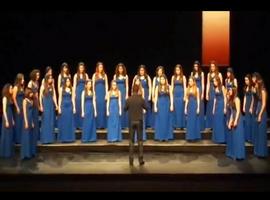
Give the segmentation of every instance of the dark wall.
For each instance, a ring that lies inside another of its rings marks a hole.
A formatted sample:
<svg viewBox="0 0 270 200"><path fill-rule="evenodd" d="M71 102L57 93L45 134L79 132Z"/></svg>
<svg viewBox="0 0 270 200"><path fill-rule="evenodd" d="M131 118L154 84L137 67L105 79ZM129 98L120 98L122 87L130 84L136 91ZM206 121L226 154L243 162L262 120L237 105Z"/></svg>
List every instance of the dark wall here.
<svg viewBox="0 0 270 200"><path fill-rule="evenodd" d="M270 12L241 12L232 12L231 15L231 63L239 80L241 89L243 86L243 81L245 74L250 73L257 71L263 76L266 86L269 93L270 77L270 67L269 63L270 55ZM269 98L268 99L268 112L270 111Z"/></svg>
<svg viewBox="0 0 270 200"><path fill-rule="evenodd" d="M156 65L164 65L168 75L172 74L173 68L176 63L182 63L186 74L190 73L193 61L201 58L201 12L162 11L104 12L56 11L20 12L1 12L0 17L0 71L1 77L0 86L7 82L13 82L16 73L21 72L25 73L27 78L32 68L39 68L43 71L47 65L52 65L57 75L61 64L64 60L71 65L73 74L76 70L76 64L80 61L87 63L89 75L94 72L95 63L100 60L104 62L111 80L115 66L119 62L124 62L128 69L128 74L132 77L136 73L138 64L145 64L153 77ZM234 69L242 89L243 75L256 71L260 72L264 77L266 85L270 84L269 74L270 42L270 12L231 12L231 64Z"/></svg>
<svg viewBox="0 0 270 200"><path fill-rule="evenodd" d="M133 77L137 70L138 64L145 64L152 75L157 65L164 65L168 74L171 74L176 63L181 63L189 71L193 61L200 58L201 54L201 12L102 12L73 12L55 11L53 12L34 12L26 13L22 12L6 13L2 13L0 17L1 23L1 42L0 49L1 55L1 68L1 75L6 78L1 80L1 85L7 81L13 81L15 74L20 71L28 75L31 69L35 67L40 68L43 72L47 65L52 65L55 70L58 74L60 64L65 61L71 65L73 74L76 70L76 65L79 61L83 61L87 64L89 74L94 73L95 63L100 60L104 62L110 79L114 72L115 65L119 62L124 62L128 69L128 73Z"/></svg>

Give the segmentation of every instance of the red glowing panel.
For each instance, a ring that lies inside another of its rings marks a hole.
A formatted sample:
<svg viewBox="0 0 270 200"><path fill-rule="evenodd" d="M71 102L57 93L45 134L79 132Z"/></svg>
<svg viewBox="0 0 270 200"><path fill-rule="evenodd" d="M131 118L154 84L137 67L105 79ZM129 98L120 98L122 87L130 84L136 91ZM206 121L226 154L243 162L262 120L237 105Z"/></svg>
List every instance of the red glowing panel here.
<svg viewBox="0 0 270 200"><path fill-rule="evenodd" d="M202 24L203 28L202 33L202 59L203 65L208 66L211 60L215 60L219 66L229 66L230 60L230 11L203 11L202 16Z"/></svg>

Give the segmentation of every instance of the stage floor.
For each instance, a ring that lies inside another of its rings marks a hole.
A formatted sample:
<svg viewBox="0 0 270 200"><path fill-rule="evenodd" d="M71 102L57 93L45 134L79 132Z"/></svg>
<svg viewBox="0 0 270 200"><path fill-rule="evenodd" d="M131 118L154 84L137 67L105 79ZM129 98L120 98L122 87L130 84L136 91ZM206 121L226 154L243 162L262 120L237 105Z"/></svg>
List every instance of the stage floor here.
<svg viewBox="0 0 270 200"><path fill-rule="evenodd" d="M124 152L106 153L98 153L80 152L76 153L62 152L42 152L35 158L31 160L21 161L20 162L18 154L14 159L8 160L0 159L0 174L263 174L270 174L270 156L266 159L261 159L249 154L246 160L240 161L235 161L220 153L167 153L153 153L147 152L144 157L146 164L140 167L136 156L134 160L134 166L130 168L128 161L128 153Z"/></svg>

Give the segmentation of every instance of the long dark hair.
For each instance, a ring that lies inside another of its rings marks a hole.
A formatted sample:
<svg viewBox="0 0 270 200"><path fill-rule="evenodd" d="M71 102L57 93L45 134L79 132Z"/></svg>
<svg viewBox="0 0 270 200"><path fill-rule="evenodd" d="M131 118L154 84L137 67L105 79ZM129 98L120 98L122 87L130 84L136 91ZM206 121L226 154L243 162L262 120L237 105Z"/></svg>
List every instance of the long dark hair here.
<svg viewBox="0 0 270 200"><path fill-rule="evenodd" d="M146 66L142 64L140 65L139 65L137 73L137 76L140 77L140 70L143 69L144 69L144 73L145 71L144 76L146 80L148 80L148 76Z"/></svg>
<svg viewBox="0 0 270 200"><path fill-rule="evenodd" d="M183 83L183 75L184 77L183 73L183 69L181 65L179 64L177 64L174 69L174 75L175 81L177 77L176 70L178 67L180 70L180 76L179 74L180 77L180 81L179 79L180 83Z"/></svg>
<svg viewBox="0 0 270 200"><path fill-rule="evenodd" d="M10 87L13 86L9 83L5 84L2 90L2 97L6 97L8 102L10 103L11 102L12 104L12 94L10 94L9 89L10 91Z"/></svg>
<svg viewBox="0 0 270 200"><path fill-rule="evenodd" d="M30 80L31 80L35 82L36 80L37 74L39 73L40 75L40 70L39 69L35 69L31 71L30 74Z"/></svg>
<svg viewBox="0 0 270 200"><path fill-rule="evenodd" d="M64 74L64 70L62 69L67 68L67 76L70 76L69 66L68 63L64 62L63 64L62 62L61 69L61 75L63 78Z"/></svg>
<svg viewBox="0 0 270 200"><path fill-rule="evenodd" d="M90 90L93 95L93 84L91 79L88 79L85 83L85 87L84 92L85 90L85 97L88 93L87 89L87 85L90 81L91 83L91 89Z"/></svg>
<svg viewBox="0 0 270 200"><path fill-rule="evenodd" d="M51 76L53 75L47 75L45 76L44 87L44 94L47 95L48 95L49 91L49 90L53 88L53 81L50 85L48 82L49 79L54 77Z"/></svg>
<svg viewBox="0 0 270 200"><path fill-rule="evenodd" d="M98 69L99 65L102 65L103 67L103 72L102 70L101 75L104 79L106 73L105 72L104 64L101 62L97 62L96 66L96 70L95 74L99 74Z"/></svg>
<svg viewBox="0 0 270 200"><path fill-rule="evenodd" d="M257 81L257 94L260 100L262 97L262 93L263 89L267 94L266 88L264 82L264 81L261 76Z"/></svg>
<svg viewBox="0 0 270 200"><path fill-rule="evenodd" d="M234 87L228 88L227 92L229 92L231 89L233 93L232 92L232 96L229 96L228 99L228 104L229 106L234 108L235 106L235 105L234 101L237 96L237 88L233 86Z"/></svg>
<svg viewBox="0 0 270 200"><path fill-rule="evenodd" d="M251 88L253 83L252 82L252 78L251 74L247 74L245 77L246 79L247 77L249 81L249 85L245 85L244 88L244 92L245 94L248 88L248 91L251 91Z"/></svg>
<svg viewBox="0 0 270 200"><path fill-rule="evenodd" d="M18 73L16 76L14 84L14 86L17 86L18 87L18 91L20 91L24 89L24 82L22 85L21 82L24 78L24 75L22 73Z"/></svg>
<svg viewBox="0 0 270 200"><path fill-rule="evenodd" d="M66 83L69 79L70 83L70 87L69 85L68 89L69 87L72 93L72 82L70 77L67 77L65 80L64 86L63 87L63 91L65 91L67 87L66 84Z"/></svg>
<svg viewBox="0 0 270 200"><path fill-rule="evenodd" d="M24 93L24 97L28 99L33 100L33 96L31 98L30 96L31 92L33 94L33 90L31 88L27 87L26 86Z"/></svg>
<svg viewBox="0 0 270 200"><path fill-rule="evenodd" d="M193 68L192 74L194 77L197 71L199 78L201 76L202 72L201 66L199 61L195 61L193 65ZM195 70L195 66L194 65L197 64L198 66L198 71Z"/></svg>
<svg viewBox="0 0 270 200"><path fill-rule="evenodd" d="M156 77L158 77L158 72L160 69L164 72L162 73L165 74L165 71L163 66L158 66L156 69Z"/></svg>
<svg viewBox="0 0 270 200"><path fill-rule="evenodd" d="M162 78L166 79L165 80L165 91L168 95L169 91L169 87L168 80L165 74L161 75L160 77L160 81L161 79ZM162 88L161 80L160 82L158 86L158 92L160 93Z"/></svg>
<svg viewBox="0 0 270 200"><path fill-rule="evenodd" d="M210 62L210 66L209 71L211 74L211 64L214 64L215 68L215 72L214 70L215 76L218 76L219 72L219 71L216 61L215 62L214 60Z"/></svg>
<svg viewBox="0 0 270 200"><path fill-rule="evenodd" d="M83 62L79 62L81 63L78 63L77 70L77 82L80 78L80 74L79 70L80 66L83 66L84 67L83 78L85 81L86 79L86 68L84 63Z"/></svg>
<svg viewBox="0 0 270 200"><path fill-rule="evenodd" d="M216 80L218 84L218 85L214 87L217 87L220 93L221 91L222 93L222 87L221 78L220 80L219 76L216 76L212 79L215 80Z"/></svg>
<svg viewBox="0 0 270 200"><path fill-rule="evenodd" d="M116 67L115 72L116 78L120 76L119 69L121 66L123 69L123 76L126 76L127 73L125 65L122 63L118 63Z"/></svg>

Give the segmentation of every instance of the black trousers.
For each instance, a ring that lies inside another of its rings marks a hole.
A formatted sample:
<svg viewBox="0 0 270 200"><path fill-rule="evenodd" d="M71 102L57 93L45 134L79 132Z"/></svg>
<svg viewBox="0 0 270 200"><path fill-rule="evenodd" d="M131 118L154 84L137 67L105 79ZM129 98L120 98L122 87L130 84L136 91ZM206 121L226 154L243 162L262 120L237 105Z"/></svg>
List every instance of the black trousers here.
<svg viewBox="0 0 270 200"><path fill-rule="evenodd" d="M134 154L134 146L135 132L137 132L138 147L139 151L139 160L140 162L143 161L143 121L141 120L137 121L130 121L129 128L130 137L129 154L130 162L133 162Z"/></svg>

